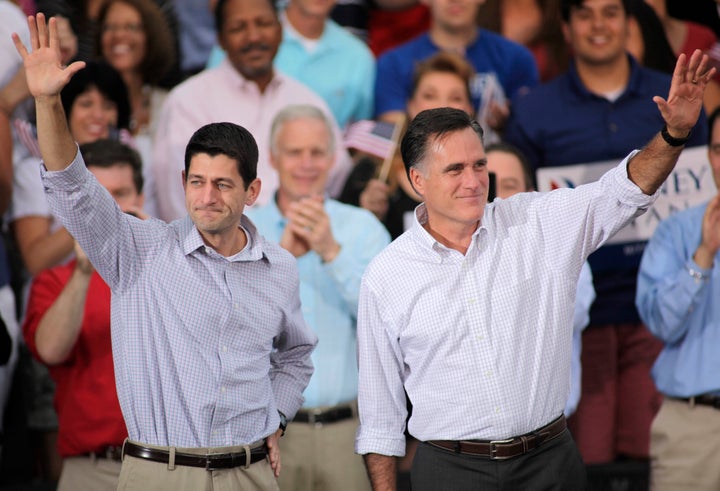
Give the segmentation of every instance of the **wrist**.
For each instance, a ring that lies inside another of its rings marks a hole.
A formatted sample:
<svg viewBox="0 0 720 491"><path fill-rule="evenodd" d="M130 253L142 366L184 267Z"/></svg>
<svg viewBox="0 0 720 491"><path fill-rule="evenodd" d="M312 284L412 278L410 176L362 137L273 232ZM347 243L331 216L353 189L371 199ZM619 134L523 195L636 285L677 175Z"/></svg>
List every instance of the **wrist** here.
<svg viewBox="0 0 720 491"><path fill-rule="evenodd" d="M323 263L327 263L331 262L336 258L340 251L341 247L336 241L333 241L331 245L326 249L319 254L323 262Z"/></svg>
<svg viewBox="0 0 720 491"><path fill-rule="evenodd" d="M674 128L669 128L666 123L660 132L663 139L668 145L677 147L685 145L689 140L692 131L683 132L682 130L678 130Z"/></svg>

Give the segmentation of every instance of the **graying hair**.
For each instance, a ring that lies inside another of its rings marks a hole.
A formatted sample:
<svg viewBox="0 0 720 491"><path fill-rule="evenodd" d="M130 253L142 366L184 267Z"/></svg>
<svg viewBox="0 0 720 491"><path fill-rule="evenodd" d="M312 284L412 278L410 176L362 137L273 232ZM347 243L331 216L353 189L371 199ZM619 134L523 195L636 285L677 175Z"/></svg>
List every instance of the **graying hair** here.
<svg viewBox="0 0 720 491"><path fill-rule="evenodd" d="M322 122L326 127L328 134L328 150L330 155L334 155L335 151L335 137L332 124L324 112L316 106L308 104L293 104L285 107L277 114L273 120L270 135L270 149L272 155L277 155L279 150L277 146L277 135L285 123L296 120L303 119L313 119Z"/></svg>

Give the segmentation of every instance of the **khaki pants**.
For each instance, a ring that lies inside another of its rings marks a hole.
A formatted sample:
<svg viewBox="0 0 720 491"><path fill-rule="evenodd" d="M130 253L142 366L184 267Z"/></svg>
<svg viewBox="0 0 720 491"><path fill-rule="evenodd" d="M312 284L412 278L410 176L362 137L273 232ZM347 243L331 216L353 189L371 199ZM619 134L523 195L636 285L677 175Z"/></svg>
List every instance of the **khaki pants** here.
<svg viewBox="0 0 720 491"><path fill-rule="evenodd" d="M289 423L286 433L280 440L281 460L281 470L279 481L281 491L364 491L371 490L361 455L354 454L354 442L359 420L354 418L333 423L318 425L307 423Z"/></svg>
<svg viewBox="0 0 720 491"><path fill-rule="evenodd" d="M93 458L85 456L80 456L76 457L68 457L63 460L63 465L62 470L56 491L114 491L117 489L121 468L121 463L115 460L100 458Z"/></svg>
<svg viewBox="0 0 720 491"><path fill-rule="evenodd" d="M200 491L278 491L279 487L267 458L249 466L209 471L199 467L177 466L170 468L169 464L150 461L125 455L123 460L118 491L179 491L183 490ZM200 455L211 453L243 452L246 446L233 446L214 448L175 448L176 452ZM168 450L168 448L139 443L147 447Z"/></svg>
<svg viewBox="0 0 720 491"><path fill-rule="evenodd" d="M651 490L656 491L675 491L682 490L705 491L720 491L720 410L708 406L698 405L692 406L687 402L666 398L651 426L650 454L651 458Z"/></svg>

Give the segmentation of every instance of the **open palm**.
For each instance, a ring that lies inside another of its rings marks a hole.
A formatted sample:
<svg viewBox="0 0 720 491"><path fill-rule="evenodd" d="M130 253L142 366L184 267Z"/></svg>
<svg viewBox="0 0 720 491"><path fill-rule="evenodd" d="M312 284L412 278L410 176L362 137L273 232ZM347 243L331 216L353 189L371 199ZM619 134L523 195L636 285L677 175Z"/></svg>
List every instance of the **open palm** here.
<svg viewBox="0 0 720 491"><path fill-rule="evenodd" d="M29 90L35 98L58 95L74 74L85 66L85 62L75 62L67 67L62 66L58 35L57 25L54 17L46 24L44 14L38 12L37 16L28 16L28 26L30 34L31 53L15 33L13 33L13 40L17 50L23 60Z"/></svg>

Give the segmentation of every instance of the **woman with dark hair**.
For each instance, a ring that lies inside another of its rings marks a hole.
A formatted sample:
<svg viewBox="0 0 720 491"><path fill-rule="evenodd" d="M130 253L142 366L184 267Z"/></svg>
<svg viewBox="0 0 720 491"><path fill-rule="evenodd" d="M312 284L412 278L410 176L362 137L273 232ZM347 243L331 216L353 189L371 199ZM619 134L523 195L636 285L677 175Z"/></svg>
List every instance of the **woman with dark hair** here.
<svg viewBox="0 0 720 491"><path fill-rule="evenodd" d="M523 45L530 49L535 59L540 75L541 81L545 82L550 80L567 69L569 61L569 51L562 32L559 4L558 0L486 0L479 8L477 17L478 25L483 28L496 32L511 40Z"/></svg>
<svg viewBox="0 0 720 491"><path fill-rule="evenodd" d="M175 64L175 47L170 29L160 9L152 2L145 0L109 0L100 9L98 21L100 27L97 38L97 52L120 73L128 89L131 107L130 120L130 128L135 138L135 145L142 157L144 165L143 172L146 184L145 199L145 209L151 215L157 215L156 197L153 173L151 172L153 139L160 110L168 92L157 85Z"/></svg>
<svg viewBox="0 0 720 491"><path fill-rule="evenodd" d="M10 226L13 232L26 269L32 275L58 264L70 255L73 249L73 238L55 222L47 204L40 177L40 155L33 143L28 124L23 126L16 124L16 128L27 133L22 140L26 145L19 145L15 152L13 164L14 171L12 203L8 214ZM65 88L61 95L62 102L73 138L79 145L103 138L116 138L126 141L131 139L128 129L130 109L126 88L120 75L108 64L100 62L87 62L86 68L78 73Z"/></svg>
<svg viewBox="0 0 720 491"><path fill-rule="evenodd" d="M675 65L676 57L671 47L662 24L653 8L643 0L631 0L628 2L629 34L627 44L627 50L643 66L667 73L672 74Z"/></svg>

